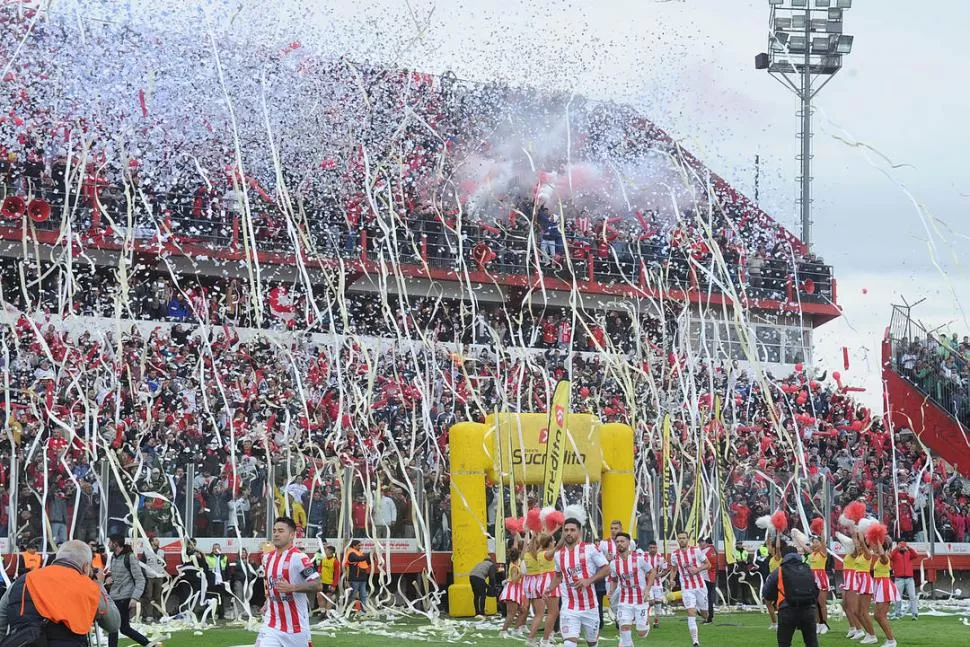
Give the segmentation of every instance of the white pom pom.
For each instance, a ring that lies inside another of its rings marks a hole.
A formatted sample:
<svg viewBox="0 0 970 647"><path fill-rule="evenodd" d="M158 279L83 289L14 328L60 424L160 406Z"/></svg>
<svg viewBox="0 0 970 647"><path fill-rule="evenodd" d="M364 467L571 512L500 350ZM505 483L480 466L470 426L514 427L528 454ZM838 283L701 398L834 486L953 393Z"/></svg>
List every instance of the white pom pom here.
<svg viewBox="0 0 970 647"><path fill-rule="evenodd" d="M579 521L582 526L585 526L587 522L587 513L581 505L575 504L564 507L563 513L566 519L573 518Z"/></svg>
<svg viewBox="0 0 970 647"><path fill-rule="evenodd" d="M852 539L845 535L839 532L835 532L835 536L837 540L842 546L846 550L852 550L854 543Z"/></svg>
<svg viewBox="0 0 970 647"><path fill-rule="evenodd" d="M842 514L839 518L840 527L841 526L848 529L854 532L856 525L852 520L843 515Z"/></svg>
<svg viewBox="0 0 970 647"><path fill-rule="evenodd" d="M755 524L759 529L768 530L769 528L773 528L770 515L764 515L756 519Z"/></svg>
<svg viewBox="0 0 970 647"><path fill-rule="evenodd" d="M868 529L872 526L877 523L877 520L867 517L860 520L858 524L858 529L864 536Z"/></svg>
<svg viewBox="0 0 970 647"><path fill-rule="evenodd" d="M548 515L556 510L554 506L548 506L540 509L540 519L544 528L545 526L546 519Z"/></svg>
<svg viewBox="0 0 970 647"><path fill-rule="evenodd" d="M807 553L811 550L810 544L806 535L797 529L791 529L791 535L793 542L802 552Z"/></svg>

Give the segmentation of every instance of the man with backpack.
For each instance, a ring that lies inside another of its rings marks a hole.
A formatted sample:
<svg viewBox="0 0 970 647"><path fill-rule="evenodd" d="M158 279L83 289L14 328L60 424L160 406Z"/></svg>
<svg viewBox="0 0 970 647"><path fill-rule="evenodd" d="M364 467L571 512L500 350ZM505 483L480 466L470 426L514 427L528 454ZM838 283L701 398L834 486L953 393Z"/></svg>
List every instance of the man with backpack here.
<svg viewBox="0 0 970 647"><path fill-rule="evenodd" d="M150 641L130 626L130 618L136 608L138 600L142 597L145 586L145 578L139 562L126 542L124 536L116 534L109 537L109 549L111 556L108 566L108 577L106 581L110 586L110 597L117 607L121 619L119 631L109 632L108 637L108 647L118 647L119 632L143 646L147 646Z"/></svg>
<svg viewBox="0 0 970 647"><path fill-rule="evenodd" d="M767 577L762 593L763 598L774 602L778 611L778 624L777 633L778 647L790 647L795 630L800 629L806 647L818 647L816 620L816 609L818 602L818 587L811 569L804 561L793 546L787 545L782 548L782 561L780 566Z"/></svg>
<svg viewBox="0 0 970 647"><path fill-rule="evenodd" d="M32 647L39 644L48 647L87 647L88 635L96 623L105 631L117 631L121 617L102 586L103 573L92 579L92 552L89 546L78 540L70 540L60 545L53 563L21 575L11 585L0 601L0 644L4 647Z"/></svg>

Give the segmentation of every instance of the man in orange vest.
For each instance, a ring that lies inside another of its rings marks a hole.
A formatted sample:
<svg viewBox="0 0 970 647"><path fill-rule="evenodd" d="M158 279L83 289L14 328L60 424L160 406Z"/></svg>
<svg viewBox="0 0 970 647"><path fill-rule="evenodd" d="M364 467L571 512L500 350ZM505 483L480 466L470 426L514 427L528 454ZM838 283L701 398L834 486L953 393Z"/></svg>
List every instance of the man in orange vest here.
<svg viewBox="0 0 970 647"><path fill-rule="evenodd" d="M8 633L26 632L45 634L48 647L87 647L88 635L95 622L106 632L117 631L120 625L120 615L103 587L103 573L95 580L91 579L92 553L89 546L82 541L70 540L61 545L52 564L26 573L17 578L0 600L0 638ZM31 633L24 633L25 642Z"/></svg>
<svg viewBox="0 0 970 647"><path fill-rule="evenodd" d="M367 599L367 587L370 570L370 557L360 549L361 543L359 539L354 539L350 543L346 552L343 565L348 574L348 579L352 592L351 599L355 596L360 603L362 612L365 610Z"/></svg>

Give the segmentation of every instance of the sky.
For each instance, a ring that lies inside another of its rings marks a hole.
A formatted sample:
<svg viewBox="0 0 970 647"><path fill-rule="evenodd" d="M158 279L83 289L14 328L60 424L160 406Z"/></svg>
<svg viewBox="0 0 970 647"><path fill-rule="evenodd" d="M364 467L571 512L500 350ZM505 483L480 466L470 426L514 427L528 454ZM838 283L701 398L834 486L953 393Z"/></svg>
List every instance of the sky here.
<svg viewBox="0 0 970 647"><path fill-rule="evenodd" d="M630 103L738 189L754 197L755 154L761 158L760 205L795 233L801 232L796 213L796 98L765 72L754 69L754 55L767 47L769 6L767 0L572 1L428 0L278 0L274 2L180 2L177 10L160 9L156 2L89 2L64 0L64 7L149 18L157 26L185 24L186 16L206 16L210 25L239 32L272 33L280 40L299 39L306 46L439 74L449 69L461 78L502 81L575 91L592 98ZM957 0L935 1L932 13L910 0L857 0L845 19L845 32L855 35L854 47L842 70L816 98L814 150L814 251L835 268L844 316L816 331L816 363L841 370L843 345L851 350L845 381L868 388L864 401L880 406L879 344L894 303L927 299L912 312L929 327L970 333L970 285L965 264L970 260L970 181L963 155L970 147L970 131L964 115L970 94L966 87L961 25L970 24L970 3Z"/></svg>

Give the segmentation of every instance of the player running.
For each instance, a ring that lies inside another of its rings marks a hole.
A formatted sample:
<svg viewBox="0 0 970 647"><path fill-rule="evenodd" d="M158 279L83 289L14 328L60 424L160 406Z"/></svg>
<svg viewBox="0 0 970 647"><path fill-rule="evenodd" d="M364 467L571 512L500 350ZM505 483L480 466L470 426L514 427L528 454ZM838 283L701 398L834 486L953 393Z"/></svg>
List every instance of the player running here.
<svg viewBox="0 0 970 647"><path fill-rule="evenodd" d="M309 556L292 545L296 532L296 523L290 517L277 517L272 529L272 543L275 550L264 555L262 563L265 574L266 604L264 611L264 624L257 637L255 647L308 647L310 639L308 594L314 594L323 590L320 577Z"/></svg>
<svg viewBox="0 0 970 647"><path fill-rule="evenodd" d="M632 539L626 532L618 532L613 538L616 544L617 554L610 564L611 582L610 599L616 601L615 612L619 626L619 647L633 647L632 629L634 619L639 637L646 637L649 632L649 593L656 577L651 565L642 553L631 549Z"/></svg>
<svg viewBox="0 0 970 647"><path fill-rule="evenodd" d="M688 615L688 626L692 641L694 647L699 647L698 631L696 617L699 610L702 617L706 617L708 603L706 581L702 578L701 573L710 568L710 563L699 548L689 545L689 540L686 532L680 531L677 536L678 548L672 552L670 562L672 569L676 569L679 576L682 594L682 601Z"/></svg>
<svg viewBox="0 0 970 647"><path fill-rule="evenodd" d="M647 551L643 557L649 564L654 575L653 579L653 583L649 590L649 597L651 602L654 607L653 620L653 628L659 627L659 620L665 601L663 578L669 573L669 567L666 560L662 554L658 552L658 545L656 541L649 541Z"/></svg>
<svg viewBox="0 0 970 647"><path fill-rule="evenodd" d="M561 546L554 554L555 572L551 585L543 592L549 596L557 586L562 602L560 624L564 647L576 647L581 629L589 647L597 645L599 634L599 619L595 597L595 583L609 574L609 564L595 545L580 541L581 525L577 519L570 517L563 523Z"/></svg>

